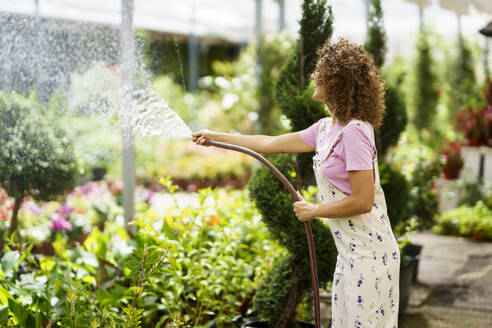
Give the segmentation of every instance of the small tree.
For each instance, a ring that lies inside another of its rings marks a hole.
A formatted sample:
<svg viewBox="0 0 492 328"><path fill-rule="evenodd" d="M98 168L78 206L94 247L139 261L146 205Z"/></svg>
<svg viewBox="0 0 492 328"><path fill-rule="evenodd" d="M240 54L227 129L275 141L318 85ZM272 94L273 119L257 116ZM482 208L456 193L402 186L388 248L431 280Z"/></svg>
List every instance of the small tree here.
<svg viewBox="0 0 492 328"><path fill-rule="evenodd" d="M407 206L409 194L409 188L408 183L404 175L393 168L390 164L385 162L384 158L389 148L397 143L401 134L406 127L407 121L406 105L399 89L401 81L399 78L394 85L388 84L386 91L385 98L386 111L383 123L379 130L375 132L376 145L378 153L380 180L381 185L384 191L388 207L388 214L391 219L391 223L393 227L399 222L407 217ZM386 51L386 34L384 30L383 19L383 13L380 0L372 0L368 24L369 26L367 40L364 46L367 52L372 55L376 65L381 68L384 63Z"/></svg>
<svg viewBox="0 0 492 328"><path fill-rule="evenodd" d="M448 108L449 108L450 123L454 124L457 112L462 108L471 107L476 107L480 105L480 98L479 87L476 79L475 68L476 58L473 53L470 41L460 36L461 42L458 44L456 57L451 60L448 70L447 75L449 82L449 90L448 94L449 98Z"/></svg>
<svg viewBox="0 0 492 328"><path fill-rule="evenodd" d="M274 177L265 166L255 171L254 178L250 181L249 190L253 199L271 233L289 252L287 256L277 259L256 291L253 301L253 308L260 318L268 321L272 327L293 327L297 306L305 299L307 290L312 290L311 269L305 229L293 213L292 198L280 181ZM299 38L294 46L281 70L276 84L275 95L277 103L285 115L290 119L293 131L299 131L328 115L323 104L312 99L313 91L310 76L315 67L317 58L316 51L331 37L333 15L325 0L305 0L302 5L303 13ZM322 254L322 259L317 262L319 285L322 286L332 279L337 254L330 230L320 220L310 220L317 254ZM312 160L313 152L294 156L285 154L267 157L299 190L308 186L313 180ZM309 292L307 299L312 300Z"/></svg>
<svg viewBox="0 0 492 328"><path fill-rule="evenodd" d="M434 119L436 114L436 109L438 101L437 81L437 77L433 69L434 61L432 55L427 33L420 33L417 44L418 55L415 68L416 76L416 81L414 93L414 114L413 121L418 131L419 139L421 140L425 139L426 134L423 133L426 132L428 136L432 136Z"/></svg>
<svg viewBox="0 0 492 328"><path fill-rule="evenodd" d="M17 228L17 222L18 212L25 196L32 196L36 199L47 200L53 197L73 188L76 180L77 168L71 145L63 131L52 122L48 123L39 113L39 106L34 96L27 98L12 94L0 95L0 186L5 189L10 197L14 198L14 206L8 234L11 235Z"/></svg>
<svg viewBox="0 0 492 328"><path fill-rule="evenodd" d="M373 56L374 62L377 67L381 67L384 63L386 53L387 49L386 44L386 34L384 29L383 18L383 14L380 0L371 0L370 5L370 10L368 20L368 34L366 43L364 44L364 48Z"/></svg>

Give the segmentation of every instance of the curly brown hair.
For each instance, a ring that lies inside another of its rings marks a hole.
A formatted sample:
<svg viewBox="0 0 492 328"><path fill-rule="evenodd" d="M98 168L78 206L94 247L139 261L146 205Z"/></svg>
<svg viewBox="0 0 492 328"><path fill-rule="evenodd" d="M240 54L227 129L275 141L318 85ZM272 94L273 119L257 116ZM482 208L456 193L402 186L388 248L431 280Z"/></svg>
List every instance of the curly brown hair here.
<svg viewBox="0 0 492 328"><path fill-rule="evenodd" d="M366 53L362 46L350 42L340 37L337 43L332 43L328 40L322 47L317 50L318 60L311 77L316 82L316 86L323 89L324 96L322 100L328 107L333 116L343 125L347 124L350 119L355 118L369 122L376 130L381 125L386 107L384 99L386 85L373 61L371 56Z"/></svg>

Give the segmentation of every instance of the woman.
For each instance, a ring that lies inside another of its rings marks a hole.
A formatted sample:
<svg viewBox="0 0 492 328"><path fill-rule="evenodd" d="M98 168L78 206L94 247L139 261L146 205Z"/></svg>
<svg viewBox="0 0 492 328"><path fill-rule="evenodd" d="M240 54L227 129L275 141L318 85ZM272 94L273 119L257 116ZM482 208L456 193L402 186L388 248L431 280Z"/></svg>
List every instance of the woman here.
<svg viewBox="0 0 492 328"><path fill-rule="evenodd" d="M300 201L294 203L294 212L300 221L310 220L316 217L327 218L338 252L336 268L334 273L332 292L332 327L357 328L369 327L388 328L397 327L399 296L399 279L400 253L388 218L384 194L380 184L373 128L378 128L381 124L385 109L384 100L384 84L372 60L365 52L362 47L341 39L335 43L327 42L318 52L318 61L312 76L315 86L313 98L326 104L332 116L320 120L304 130L278 136L252 135L235 135L204 130L193 134L193 141L202 146L206 139L247 147L257 152L269 154L278 153L299 153L316 151L312 161L322 204L306 203L299 192Z"/></svg>

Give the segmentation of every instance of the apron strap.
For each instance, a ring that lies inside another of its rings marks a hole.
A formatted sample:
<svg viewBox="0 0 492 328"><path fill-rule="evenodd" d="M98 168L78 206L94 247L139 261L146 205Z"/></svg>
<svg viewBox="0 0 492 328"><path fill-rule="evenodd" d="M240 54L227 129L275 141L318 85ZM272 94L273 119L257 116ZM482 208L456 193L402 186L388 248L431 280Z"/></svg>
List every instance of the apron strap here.
<svg viewBox="0 0 492 328"><path fill-rule="evenodd" d="M341 137L347 128L353 125L361 125L366 132L369 139L370 140L376 154L372 160L373 168L373 176L375 181L375 185L379 185L380 181L379 176L377 169L378 168L377 163L377 150L375 144L374 135L364 122L358 119L354 119L347 124L338 134L334 141L331 144L328 150L321 160L321 162L325 161L326 159L331 153L336 144L340 141ZM317 135L320 137L321 132ZM322 140L319 137L318 140Z"/></svg>
<svg viewBox="0 0 492 328"><path fill-rule="evenodd" d="M327 128L331 126L332 122L332 118L330 117L325 117L327 118L323 118L321 123L319 124L318 129L318 134L316 146L316 154L318 154L318 149L320 149L321 144L323 137L326 133L323 133Z"/></svg>

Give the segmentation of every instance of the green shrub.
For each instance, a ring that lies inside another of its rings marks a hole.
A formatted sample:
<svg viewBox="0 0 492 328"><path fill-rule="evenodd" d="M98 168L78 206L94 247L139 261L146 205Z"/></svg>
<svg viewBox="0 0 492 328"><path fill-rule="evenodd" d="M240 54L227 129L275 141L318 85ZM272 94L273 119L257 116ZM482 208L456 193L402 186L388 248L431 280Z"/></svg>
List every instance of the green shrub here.
<svg viewBox="0 0 492 328"><path fill-rule="evenodd" d="M300 224L292 209L292 197L283 185L281 181L273 177L271 171L265 167L259 167L249 185L249 190L272 236L276 240L288 250L289 254L275 262L266 279L256 291L254 299L254 311L260 314L261 318L265 319L271 323L276 322L285 315L284 310L289 302L300 303L303 295L312 286L308 245L306 241L306 234L304 226ZM319 286L322 286L331 280L335 265L337 252L330 231L322 221L316 220L310 220L318 258L317 266ZM294 156L285 154L266 157L270 162L277 167L293 185L295 176L294 165ZM284 320L294 320L295 312L291 316ZM299 292L293 293L290 288L295 288ZM292 269L286 270L286 266Z"/></svg>
<svg viewBox="0 0 492 328"><path fill-rule="evenodd" d="M379 164L380 181L384 192L387 205L388 216L390 219L392 228L394 228L398 225L400 221L405 221L408 217L408 201L410 194L410 190L409 185L404 175L388 163L384 162Z"/></svg>
<svg viewBox="0 0 492 328"><path fill-rule="evenodd" d="M9 232L10 236L17 228L17 217L23 198L28 195L38 199L46 200L70 190L75 186L77 174L77 167L71 144L64 132L55 122L48 122L46 118L40 115L41 108L34 97L26 98L14 95L0 95L0 184L15 201Z"/></svg>
<svg viewBox="0 0 492 328"><path fill-rule="evenodd" d="M427 160L418 157L417 163L413 171L411 180L410 181L411 190L409 200L409 208L410 216L416 217L419 220L423 227L429 227L432 225L434 216L438 213L438 200L435 188L435 182L441 173L441 168L439 159L435 158Z"/></svg>
<svg viewBox="0 0 492 328"><path fill-rule="evenodd" d="M436 215L435 220L436 224L432 228L433 232L440 234L453 235L467 237L471 237L478 240L492 240L492 212L482 201L478 201L474 207L463 205L459 207L440 214Z"/></svg>
<svg viewBox="0 0 492 328"><path fill-rule="evenodd" d="M160 327L169 327L173 322L176 326L219 327L230 327L234 317L249 307L257 285L266 274L275 259L285 257L287 251L271 239L258 211L247 198L247 192L221 189L215 190L209 188L198 191L198 205L182 207L175 198L165 209L165 215L157 215L155 208L137 205L135 240L129 237L120 218L121 208L118 215L109 215L101 230L94 226L82 245L74 247L59 234L52 244L57 256L32 255L29 247L7 244L5 256L0 260L0 325L17 328L46 327L51 323L65 327ZM91 203L108 196L107 190L103 193L92 184L93 190L86 196L69 199L77 214L91 208L90 204L83 203L90 199ZM174 190L169 177L162 182L172 195ZM88 193L90 190L78 190L77 193ZM83 215L94 216L89 210Z"/></svg>
<svg viewBox="0 0 492 328"><path fill-rule="evenodd" d="M290 252L284 257L279 257L265 279L265 283L256 290L253 308L260 318L267 321L272 326L288 327L293 326L297 310L308 291L312 285L308 247L305 229L296 217L292 209L293 200L282 184L265 166L256 170L249 186L250 193L270 230L273 237ZM276 84L275 93L276 102L291 123L292 131L298 131L306 128L327 115L324 105L312 99L313 90L310 76L315 66L317 57L316 50L320 47L331 37L333 15L325 0L304 1L302 6L303 12L299 37L281 70ZM312 157L314 153L305 153L295 156L286 155L268 156L269 160L289 179L294 187L299 190L313 183ZM321 287L332 279L337 253L328 227L318 220L311 220L317 254L323 254L323 260L318 261L318 281ZM286 272L285 266L292 268Z"/></svg>
<svg viewBox="0 0 492 328"><path fill-rule="evenodd" d="M484 184L483 179L480 178L475 182L465 184L465 193L460 201L459 205L475 206L478 201L481 201L490 208L492 209L492 203L489 199L489 194L492 194L492 189L487 191Z"/></svg>
<svg viewBox="0 0 492 328"><path fill-rule="evenodd" d="M383 15L381 4L381 0L371 0L371 3L368 21L368 33L366 43L363 45L367 52L373 56L374 62L377 67L382 67L385 60L385 56L387 48L386 43L386 34L384 30Z"/></svg>
<svg viewBox="0 0 492 328"><path fill-rule="evenodd" d="M436 114L436 107L438 102L437 79L434 66L435 64L432 52L432 48L430 45L428 32L424 33L420 33L418 38L417 45L418 56L415 65L416 83L414 93L414 108L413 122L418 131L419 139L430 142L435 132L434 121Z"/></svg>

